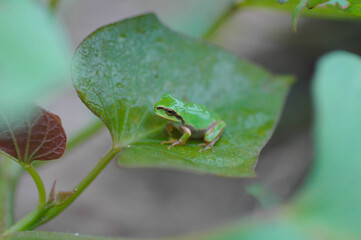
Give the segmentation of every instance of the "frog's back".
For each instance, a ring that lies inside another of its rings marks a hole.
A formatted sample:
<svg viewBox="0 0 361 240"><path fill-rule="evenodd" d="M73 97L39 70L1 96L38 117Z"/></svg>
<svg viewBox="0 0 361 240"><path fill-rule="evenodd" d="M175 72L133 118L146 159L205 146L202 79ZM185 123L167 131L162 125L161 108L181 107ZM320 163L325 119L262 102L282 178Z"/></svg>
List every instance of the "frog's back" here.
<svg viewBox="0 0 361 240"><path fill-rule="evenodd" d="M184 103L183 107L179 109L178 110L179 113L183 118L186 124L189 125L198 130L204 129L208 129L210 125L211 125L215 122L219 121L220 119L219 115L217 113L210 110L204 106L192 103Z"/></svg>

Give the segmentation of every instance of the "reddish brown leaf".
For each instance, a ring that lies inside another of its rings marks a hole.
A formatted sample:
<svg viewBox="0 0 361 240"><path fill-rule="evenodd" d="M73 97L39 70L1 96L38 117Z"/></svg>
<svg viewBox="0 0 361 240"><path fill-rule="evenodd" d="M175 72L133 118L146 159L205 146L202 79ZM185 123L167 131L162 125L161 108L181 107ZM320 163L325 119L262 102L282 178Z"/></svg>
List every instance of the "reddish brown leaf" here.
<svg viewBox="0 0 361 240"><path fill-rule="evenodd" d="M76 191L77 190L74 190L70 191L66 191L68 192L62 191L58 192L56 196L56 204L61 205L63 203L73 195Z"/></svg>
<svg viewBox="0 0 361 240"><path fill-rule="evenodd" d="M59 117L41 108L38 108L28 113L23 119L9 120L14 118L2 116L0 118L0 150L12 156L22 162L29 163L35 160L52 160L60 158L65 151L66 145L66 136Z"/></svg>

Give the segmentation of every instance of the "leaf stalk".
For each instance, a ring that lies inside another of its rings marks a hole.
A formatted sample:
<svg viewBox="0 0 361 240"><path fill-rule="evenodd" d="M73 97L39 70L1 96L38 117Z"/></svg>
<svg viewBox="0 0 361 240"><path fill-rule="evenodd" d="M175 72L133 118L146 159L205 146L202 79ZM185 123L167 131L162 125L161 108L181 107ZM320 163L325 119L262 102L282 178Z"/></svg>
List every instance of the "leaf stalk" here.
<svg viewBox="0 0 361 240"><path fill-rule="evenodd" d="M43 209L45 208L46 202L46 191L42 180L40 176L32 164L21 164L30 175L33 179L35 183L38 190L39 198L37 207L31 212L15 224L4 232L3 235L6 235L15 232L27 230L33 220L38 218L41 214Z"/></svg>
<svg viewBox="0 0 361 240"><path fill-rule="evenodd" d="M111 148L108 152L98 163L93 169L74 189L74 194L67 198L63 203L58 205L46 202L46 194L45 189L40 177L33 166L29 165L24 166L25 168L33 178L38 188L39 192L39 202L37 207L33 211L18 222L6 231L1 235L4 236L14 232L32 230L39 226L44 224L58 215L74 202L77 198L93 181L100 173L119 152L121 152L122 148Z"/></svg>

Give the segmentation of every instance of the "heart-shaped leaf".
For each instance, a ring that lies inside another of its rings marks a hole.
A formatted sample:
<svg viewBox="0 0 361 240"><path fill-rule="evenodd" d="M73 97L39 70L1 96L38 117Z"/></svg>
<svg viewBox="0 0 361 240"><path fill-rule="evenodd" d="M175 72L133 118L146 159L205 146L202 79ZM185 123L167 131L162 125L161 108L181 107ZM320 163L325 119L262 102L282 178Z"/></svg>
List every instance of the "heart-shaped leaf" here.
<svg viewBox="0 0 361 240"><path fill-rule="evenodd" d="M0 115L0 150L11 156L21 162L28 164L35 160L52 160L60 158L64 153L66 146L66 136L59 117L58 116L40 108L33 108L27 112L28 113L21 115L25 117L21 120L16 117Z"/></svg>
<svg viewBox="0 0 361 240"><path fill-rule="evenodd" d="M119 165L131 167L164 167L188 169L227 176L253 176L255 166L260 150L269 138L278 119L287 92L292 81L291 77L274 76L264 69L249 63L222 49L206 42L179 34L162 25L154 15L150 14L121 21L104 27L94 32L81 43L74 56L72 70L74 85L81 99L107 126L112 136L114 147L126 148L119 157ZM215 151L198 152L200 141L191 140L186 145L169 149L159 143L168 139L163 133L166 122L153 113L153 105L167 92L178 98L203 105L219 113L227 126L219 142L215 146Z"/></svg>

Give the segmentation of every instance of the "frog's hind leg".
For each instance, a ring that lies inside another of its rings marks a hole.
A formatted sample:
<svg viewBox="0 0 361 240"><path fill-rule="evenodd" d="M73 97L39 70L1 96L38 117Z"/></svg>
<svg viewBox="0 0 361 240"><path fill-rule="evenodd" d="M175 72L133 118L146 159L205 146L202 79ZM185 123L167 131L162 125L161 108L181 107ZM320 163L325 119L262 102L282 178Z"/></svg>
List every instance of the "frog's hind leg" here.
<svg viewBox="0 0 361 240"><path fill-rule="evenodd" d="M219 121L206 132L204 138L205 143L201 145L205 146L204 148L199 150L200 152L208 149L212 149L213 152L213 147L216 142L218 141L222 134L226 126L225 122L221 121Z"/></svg>

